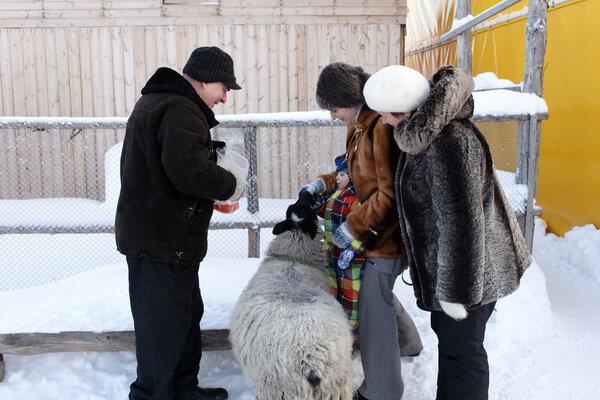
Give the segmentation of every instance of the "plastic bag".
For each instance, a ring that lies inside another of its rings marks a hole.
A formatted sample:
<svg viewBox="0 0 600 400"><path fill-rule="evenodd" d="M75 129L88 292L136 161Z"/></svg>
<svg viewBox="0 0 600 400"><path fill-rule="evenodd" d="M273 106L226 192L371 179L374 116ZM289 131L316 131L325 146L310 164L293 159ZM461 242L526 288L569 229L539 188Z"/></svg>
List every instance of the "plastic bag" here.
<svg viewBox="0 0 600 400"><path fill-rule="evenodd" d="M217 160L217 165L221 166L229 171L235 172L239 176L245 179L248 173L249 165L248 160L238 153L224 146L216 148ZM214 205L214 209L223 213L232 213L239 209L239 201L215 201Z"/></svg>

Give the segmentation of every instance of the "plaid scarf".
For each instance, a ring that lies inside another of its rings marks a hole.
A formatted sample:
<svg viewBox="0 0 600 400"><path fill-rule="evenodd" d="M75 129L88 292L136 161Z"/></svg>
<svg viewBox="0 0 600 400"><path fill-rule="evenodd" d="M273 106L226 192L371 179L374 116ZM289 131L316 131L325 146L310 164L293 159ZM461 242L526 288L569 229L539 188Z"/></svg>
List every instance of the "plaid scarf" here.
<svg viewBox="0 0 600 400"><path fill-rule="evenodd" d="M351 325L358 325L358 302L363 268L364 258L360 241L354 240L350 246L355 254L351 264L345 269L339 269L338 264L338 259L343 250L333 244L332 239L333 233L346 219L351 210L352 204L357 201L354 186L343 189L338 189L328 198L317 195L315 207L319 216L324 217L325 235L324 247L328 261L327 267L331 294L342 304Z"/></svg>

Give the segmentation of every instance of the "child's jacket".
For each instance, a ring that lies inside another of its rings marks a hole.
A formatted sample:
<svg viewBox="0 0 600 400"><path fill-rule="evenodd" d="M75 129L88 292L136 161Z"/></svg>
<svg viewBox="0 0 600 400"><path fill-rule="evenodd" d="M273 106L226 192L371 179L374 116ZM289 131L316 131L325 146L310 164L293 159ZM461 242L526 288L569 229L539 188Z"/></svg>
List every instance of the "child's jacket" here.
<svg viewBox="0 0 600 400"><path fill-rule="evenodd" d="M342 305L352 325L358 324L358 303L364 257L360 241L354 240L350 247L354 250L355 255L349 267L343 270L338 267L338 260L343 250L333 244L332 239L333 234L341 224L345 221L348 214L359 205L353 186L343 189L338 189L330 196L326 198L321 195L317 195L315 205L318 215L324 219L325 233L324 247L328 261L328 271L331 293Z"/></svg>

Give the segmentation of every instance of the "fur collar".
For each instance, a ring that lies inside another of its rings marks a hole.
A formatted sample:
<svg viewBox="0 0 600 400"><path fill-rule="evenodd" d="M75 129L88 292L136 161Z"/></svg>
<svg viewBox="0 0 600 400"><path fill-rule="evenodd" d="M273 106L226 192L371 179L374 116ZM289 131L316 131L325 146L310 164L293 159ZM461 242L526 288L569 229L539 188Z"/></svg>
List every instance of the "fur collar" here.
<svg viewBox="0 0 600 400"><path fill-rule="evenodd" d="M354 128L361 129L366 129L373 124L375 119L379 118L379 114L377 112L373 112L365 103L361 109L357 122L354 124Z"/></svg>
<svg viewBox="0 0 600 400"><path fill-rule="evenodd" d="M473 115L474 105L472 94L474 83L472 77L461 69L451 66L444 66L435 73L430 80L431 91L429 95L421 106L405 121L395 128L394 133L395 140L402 151L414 155L421 153L427 149L443 129L447 125L453 120L468 119Z"/></svg>

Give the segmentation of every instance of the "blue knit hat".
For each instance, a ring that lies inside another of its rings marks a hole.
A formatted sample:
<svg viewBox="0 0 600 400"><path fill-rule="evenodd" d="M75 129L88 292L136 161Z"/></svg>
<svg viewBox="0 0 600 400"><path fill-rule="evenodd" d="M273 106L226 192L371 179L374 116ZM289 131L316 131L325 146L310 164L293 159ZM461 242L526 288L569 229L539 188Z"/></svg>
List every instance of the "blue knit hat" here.
<svg viewBox="0 0 600 400"><path fill-rule="evenodd" d="M337 173L341 172L345 172L347 173L349 171L347 161L345 155L340 155L335 158L336 170Z"/></svg>

